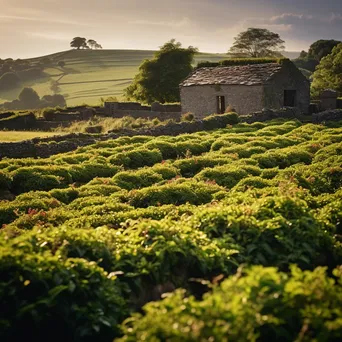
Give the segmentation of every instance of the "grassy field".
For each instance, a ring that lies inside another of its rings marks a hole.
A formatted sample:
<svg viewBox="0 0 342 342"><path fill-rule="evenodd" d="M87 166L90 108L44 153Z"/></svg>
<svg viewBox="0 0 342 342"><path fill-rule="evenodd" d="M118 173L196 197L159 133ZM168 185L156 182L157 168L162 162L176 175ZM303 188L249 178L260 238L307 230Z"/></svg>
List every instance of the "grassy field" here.
<svg viewBox="0 0 342 342"><path fill-rule="evenodd" d="M35 138L40 137L40 138L53 136L58 135L64 133L48 132L42 132L22 131L0 131L0 142L11 142L27 140Z"/></svg>
<svg viewBox="0 0 342 342"><path fill-rule="evenodd" d="M124 50L71 50L51 55L32 59L30 61L39 61L47 57L52 61L51 67L45 69L46 77L38 79L33 82L27 82L25 86L33 87L40 96L53 93L50 88L51 81L58 81L60 88L60 93L66 97L67 103L70 106L86 103L92 105L99 104L101 97L117 96L120 100L124 88L128 86L138 71L139 66L143 60L153 56L154 51ZM227 57L223 54L216 54L198 53L195 59L195 63L206 60L214 61L218 61ZM0 93L0 103L13 100L17 97L21 90L21 87L8 92ZM58 60L66 63L64 69L57 66Z"/></svg>

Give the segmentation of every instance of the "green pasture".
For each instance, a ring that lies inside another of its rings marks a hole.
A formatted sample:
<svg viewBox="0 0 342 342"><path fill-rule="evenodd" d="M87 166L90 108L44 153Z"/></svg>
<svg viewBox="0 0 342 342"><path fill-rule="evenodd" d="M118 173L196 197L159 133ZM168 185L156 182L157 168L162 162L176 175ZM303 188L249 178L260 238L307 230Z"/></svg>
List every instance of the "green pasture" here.
<svg viewBox="0 0 342 342"><path fill-rule="evenodd" d="M50 87L52 81L59 81L60 93L65 96L68 105L71 106L86 103L92 105L99 104L101 97L117 96L119 99L122 97L123 89L127 87L137 73L140 65L144 59L152 58L155 51L125 50L71 50L37 58L30 59L31 62L38 62L45 58L49 58L52 62L50 66L45 69L46 77L25 83L24 86L28 86L34 88L40 96L52 94ZM215 62L227 57L223 54L198 53L195 58L195 63L206 60ZM7 101L11 101L17 98L22 88L22 87L4 93L0 93L0 103ZM57 66L58 61L63 61L66 63L63 69Z"/></svg>
<svg viewBox="0 0 342 342"><path fill-rule="evenodd" d="M0 131L0 142L11 142L27 140L39 137L41 138L46 137L54 136L62 133L51 132L47 132L21 131Z"/></svg>

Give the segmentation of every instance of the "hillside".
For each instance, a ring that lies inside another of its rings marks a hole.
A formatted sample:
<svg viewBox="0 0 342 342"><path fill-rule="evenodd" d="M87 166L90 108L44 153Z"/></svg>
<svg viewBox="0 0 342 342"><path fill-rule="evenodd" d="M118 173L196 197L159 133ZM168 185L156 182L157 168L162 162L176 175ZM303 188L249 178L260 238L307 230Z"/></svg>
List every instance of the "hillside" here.
<svg viewBox="0 0 342 342"><path fill-rule="evenodd" d="M98 104L101 97L115 96L120 98L124 89L131 81L138 71L139 66L144 59L153 57L154 51L122 50L70 50L67 51L28 60L34 65L43 63L48 66L44 69L46 77L30 82L25 83L26 86L32 87L37 91L39 95L51 94L51 81L57 81L60 89L59 92L65 96L69 106L85 103L90 104ZM203 60L218 61L226 57L224 55L200 53L196 57L196 63ZM0 103L17 98L21 88L19 88L5 93L0 93ZM60 61L66 62L63 69L56 64ZM51 63L45 63L48 59Z"/></svg>
<svg viewBox="0 0 342 342"><path fill-rule="evenodd" d="M25 82L24 86L32 87L41 95L51 94L51 82L55 81L58 82L59 92L65 96L69 106L85 103L90 104L99 104L101 97L117 96L119 99L122 94L124 88L128 86L138 71L139 66L144 59L153 57L154 51L134 50L71 50L35 58L29 59L30 63L45 64L47 68L43 69L47 76L30 82ZM199 61L209 61L216 62L228 57L222 54L198 53L195 58L196 65ZM0 93L0 103L16 99L22 87L9 91ZM66 62L63 69L56 64L60 61ZM288 57L292 58L297 53L290 53Z"/></svg>
<svg viewBox="0 0 342 342"><path fill-rule="evenodd" d="M342 171L341 167L342 123L304 124L296 120L274 120L263 123L229 125L225 128L175 136L125 136L81 147L74 151L43 158L4 159L0 161L0 242L0 300L2 304L0 339L4 341L42 340L89 341L205 341L340 341L342 334L342 268L341 230L342 208Z"/></svg>

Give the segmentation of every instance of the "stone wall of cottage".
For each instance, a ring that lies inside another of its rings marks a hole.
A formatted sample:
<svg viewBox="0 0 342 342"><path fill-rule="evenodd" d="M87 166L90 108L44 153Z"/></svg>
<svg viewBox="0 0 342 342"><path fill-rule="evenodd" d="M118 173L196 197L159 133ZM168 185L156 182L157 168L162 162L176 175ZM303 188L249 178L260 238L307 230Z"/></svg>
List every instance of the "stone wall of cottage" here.
<svg viewBox="0 0 342 342"><path fill-rule="evenodd" d="M203 85L199 86L180 87L181 96L182 113L192 112L196 118L202 118L217 112L217 96L225 96L225 106L234 108L237 113L243 115L262 110L263 106L263 87L260 85L253 86L241 85Z"/></svg>
<svg viewBox="0 0 342 342"><path fill-rule="evenodd" d="M309 113L310 97L310 84L306 77L291 63L283 66L279 73L278 73L264 86L263 105L264 108L277 109L284 107L284 90L296 90L296 102L295 107L299 109L303 113Z"/></svg>

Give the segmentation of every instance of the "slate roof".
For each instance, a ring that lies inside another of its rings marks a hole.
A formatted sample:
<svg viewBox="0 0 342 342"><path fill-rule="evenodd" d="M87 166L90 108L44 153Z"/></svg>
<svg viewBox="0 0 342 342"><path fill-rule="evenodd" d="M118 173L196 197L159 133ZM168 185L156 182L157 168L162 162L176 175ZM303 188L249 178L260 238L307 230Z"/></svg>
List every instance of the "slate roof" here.
<svg viewBox="0 0 342 342"><path fill-rule="evenodd" d="M257 64L233 66L205 67L196 70L187 78L179 85L185 87L199 85L260 85L265 83L274 75L282 69L282 65L275 63L269 63L265 64Z"/></svg>

